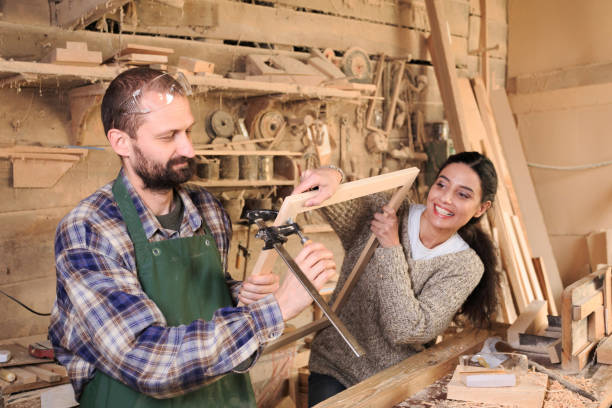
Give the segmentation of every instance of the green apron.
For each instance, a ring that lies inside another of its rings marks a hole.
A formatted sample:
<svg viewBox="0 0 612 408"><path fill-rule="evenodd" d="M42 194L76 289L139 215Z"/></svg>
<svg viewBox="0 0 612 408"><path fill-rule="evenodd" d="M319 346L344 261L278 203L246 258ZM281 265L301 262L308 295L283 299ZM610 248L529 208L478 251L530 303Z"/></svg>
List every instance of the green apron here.
<svg viewBox="0 0 612 408"><path fill-rule="evenodd" d="M166 240L149 243L133 202L121 178L117 178L113 186L113 193L135 248L136 261L139 280L145 292L156 304L164 315L169 326L188 324L197 319L210 320L217 309L232 305L229 289L226 284L219 253L213 236L206 227L206 235ZM144 395L98 370L91 381L85 387L80 401L81 407L104 407L113 408L130 407L255 407L255 399L248 374L229 374L210 384L184 395L168 399L157 399Z"/></svg>

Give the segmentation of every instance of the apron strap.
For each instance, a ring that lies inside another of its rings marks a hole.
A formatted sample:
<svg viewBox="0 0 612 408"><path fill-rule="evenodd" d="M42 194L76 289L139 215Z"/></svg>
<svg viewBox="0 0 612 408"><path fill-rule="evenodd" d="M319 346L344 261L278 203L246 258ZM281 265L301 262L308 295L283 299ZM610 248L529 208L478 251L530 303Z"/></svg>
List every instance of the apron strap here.
<svg viewBox="0 0 612 408"><path fill-rule="evenodd" d="M112 190L122 216L127 226L128 232L136 250L149 243L136 208L121 176L118 176L113 184Z"/></svg>

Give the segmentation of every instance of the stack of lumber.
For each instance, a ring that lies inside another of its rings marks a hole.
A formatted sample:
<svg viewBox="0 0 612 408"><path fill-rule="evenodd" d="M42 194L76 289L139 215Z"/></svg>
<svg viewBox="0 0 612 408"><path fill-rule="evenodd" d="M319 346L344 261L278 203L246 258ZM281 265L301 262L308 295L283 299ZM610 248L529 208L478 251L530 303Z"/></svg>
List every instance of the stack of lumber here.
<svg viewBox="0 0 612 408"><path fill-rule="evenodd" d="M511 323L535 301L547 301L548 314L558 315L557 309L563 288L552 252L533 253L530 241L546 241L550 249L549 239L525 161L520 145L520 140L504 90L491 91L491 98L481 78L459 78L456 71L443 10L438 0L427 0L426 5L432 32L429 42L430 51L454 146L457 151L479 151L491 159L497 170L499 181L496 202L488 213L491 234L497 242L500 250L502 271L501 298L498 320ZM529 240L526 231L526 213L540 221L537 235L530 235ZM523 173L510 170L518 165L522 165ZM528 190L528 194L523 194L522 190Z"/></svg>

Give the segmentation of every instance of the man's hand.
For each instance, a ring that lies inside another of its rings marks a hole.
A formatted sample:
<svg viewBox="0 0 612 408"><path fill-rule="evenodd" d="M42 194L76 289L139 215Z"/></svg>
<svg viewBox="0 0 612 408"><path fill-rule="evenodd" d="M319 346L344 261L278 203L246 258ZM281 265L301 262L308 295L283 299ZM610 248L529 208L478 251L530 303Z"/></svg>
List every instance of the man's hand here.
<svg viewBox="0 0 612 408"><path fill-rule="evenodd" d="M239 301L246 305L253 303L278 290L279 286L279 277L271 272L270 274L252 275L247 278L243 283L238 296Z"/></svg>
<svg viewBox="0 0 612 408"><path fill-rule="evenodd" d="M300 183L295 188L291 194L296 194L308 191L315 187L318 187L318 193L304 204L306 207L318 205L335 193L341 181L342 176L339 171L331 168L320 168L316 169L311 169L307 170L302 174Z"/></svg>
<svg viewBox="0 0 612 408"><path fill-rule="evenodd" d="M336 272L336 266L332 252L327 249L320 243L310 243L305 246L295 259L296 263L313 284L317 290L320 290L323 286ZM283 320L288 320L296 316L312 302L312 298L293 274L289 270L280 288L276 291L275 295L283 316Z"/></svg>
<svg viewBox="0 0 612 408"><path fill-rule="evenodd" d="M389 206L386 205L382 207L382 212L376 213L371 223L371 230L377 238L381 247L389 248L400 245L399 234L399 226L395 210Z"/></svg>

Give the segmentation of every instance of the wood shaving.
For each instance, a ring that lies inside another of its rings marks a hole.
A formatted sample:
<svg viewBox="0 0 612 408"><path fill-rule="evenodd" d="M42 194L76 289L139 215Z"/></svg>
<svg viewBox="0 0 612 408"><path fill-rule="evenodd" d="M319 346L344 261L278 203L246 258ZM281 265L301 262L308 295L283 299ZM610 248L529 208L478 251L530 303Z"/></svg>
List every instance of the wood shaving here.
<svg viewBox="0 0 612 408"><path fill-rule="evenodd" d="M544 401L543 408L590 408L597 407L598 403L590 400L567 389L558 382L554 380L550 380L547 392ZM594 393L593 387L590 380L564 376L564 379L582 388L591 393Z"/></svg>

